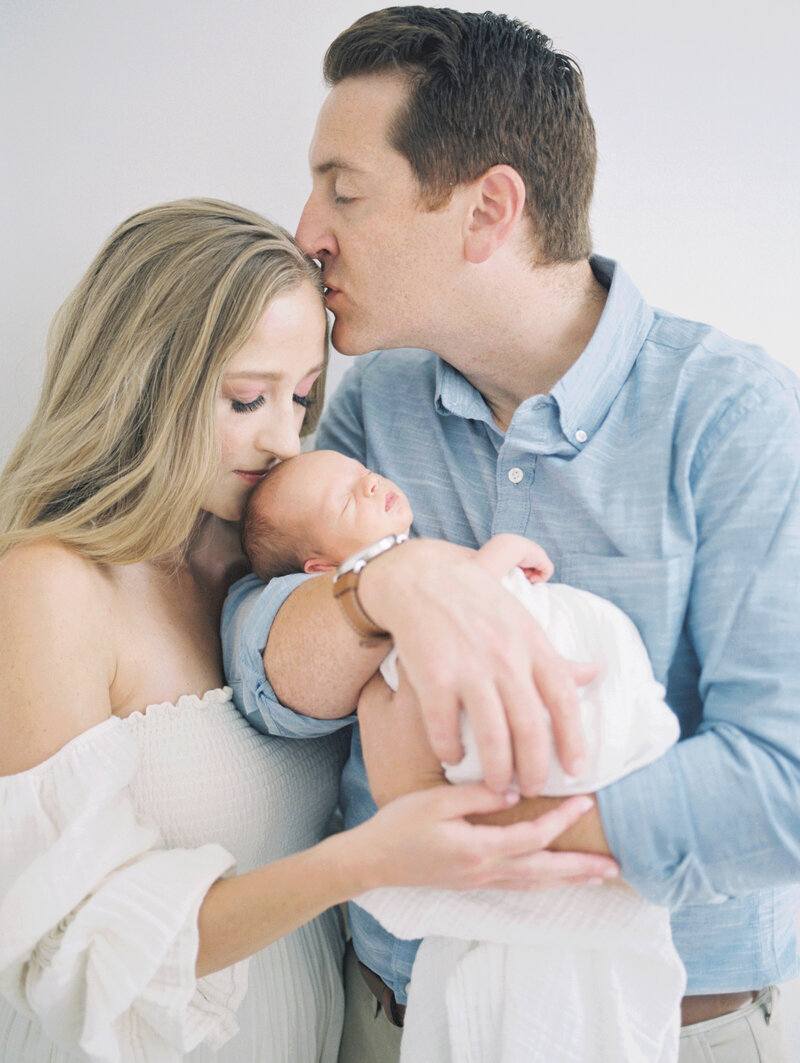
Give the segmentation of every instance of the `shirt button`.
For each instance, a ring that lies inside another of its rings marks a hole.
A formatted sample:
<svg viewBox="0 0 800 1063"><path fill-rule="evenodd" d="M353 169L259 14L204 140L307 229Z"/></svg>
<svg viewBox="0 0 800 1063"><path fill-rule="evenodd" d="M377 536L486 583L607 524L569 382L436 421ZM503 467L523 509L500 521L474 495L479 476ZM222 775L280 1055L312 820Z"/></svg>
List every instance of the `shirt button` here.
<svg viewBox="0 0 800 1063"><path fill-rule="evenodd" d="M522 469L518 467L515 467L509 470L508 475L509 480L513 483L516 484L520 483L524 477L524 473Z"/></svg>
<svg viewBox="0 0 800 1063"><path fill-rule="evenodd" d="M576 440L581 443L585 442L588 439L587 434L584 430L580 429L576 431L575 436Z"/></svg>

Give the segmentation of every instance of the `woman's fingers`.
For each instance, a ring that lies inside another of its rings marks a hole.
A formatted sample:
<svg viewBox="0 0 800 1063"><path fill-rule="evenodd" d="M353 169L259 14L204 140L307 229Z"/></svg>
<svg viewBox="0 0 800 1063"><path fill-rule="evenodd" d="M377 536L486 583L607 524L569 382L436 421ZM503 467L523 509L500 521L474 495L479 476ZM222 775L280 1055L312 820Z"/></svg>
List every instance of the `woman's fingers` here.
<svg viewBox="0 0 800 1063"><path fill-rule="evenodd" d="M597 854L574 852L551 852L546 850L509 858L498 866L498 881L518 882L521 888L538 890L557 887L565 884L588 883L599 883L619 879L619 867L612 858Z"/></svg>
<svg viewBox="0 0 800 1063"><path fill-rule="evenodd" d="M589 882L615 876L619 870L611 857L582 852L549 852L544 848L593 806L591 798L580 796L568 800L534 820L503 826L472 824L465 817L501 811L519 800L516 792L498 796L482 784L440 785L397 799L357 830L369 837L365 852L381 866L376 884L393 885L430 885L458 890L495 887L544 890L572 882Z"/></svg>
<svg viewBox="0 0 800 1063"><path fill-rule="evenodd" d="M510 855L518 855L526 849L530 851L546 848L579 820L584 815L596 807L593 798L587 795L578 795L567 799L533 819L525 820L500 828L503 832L504 845Z"/></svg>
<svg viewBox="0 0 800 1063"><path fill-rule="evenodd" d="M427 791L426 797L432 804L436 813L445 819L464 820L466 816L487 814L509 808L519 801L520 794L513 790L499 794L490 790L482 783L456 785L445 784ZM476 827L465 822L464 826L471 831L504 831L505 827Z"/></svg>

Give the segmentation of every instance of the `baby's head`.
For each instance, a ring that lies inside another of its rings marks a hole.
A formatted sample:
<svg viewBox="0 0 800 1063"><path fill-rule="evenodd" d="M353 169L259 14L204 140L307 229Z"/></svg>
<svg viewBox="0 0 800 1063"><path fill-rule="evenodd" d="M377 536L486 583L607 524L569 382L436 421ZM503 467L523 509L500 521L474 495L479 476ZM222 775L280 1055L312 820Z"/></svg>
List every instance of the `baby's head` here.
<svg viewBox="0 0 800 1063"><path fill-rule="evenodd" d="M413 515L406 496L396 485L368 470L358 462L334 451L324 450L301 454L272 468L251 494L247 506L242 531L243 545L255 573L263 580L298 571L317 573L333 569L353 553L385 536L409 531Z"/></svg>

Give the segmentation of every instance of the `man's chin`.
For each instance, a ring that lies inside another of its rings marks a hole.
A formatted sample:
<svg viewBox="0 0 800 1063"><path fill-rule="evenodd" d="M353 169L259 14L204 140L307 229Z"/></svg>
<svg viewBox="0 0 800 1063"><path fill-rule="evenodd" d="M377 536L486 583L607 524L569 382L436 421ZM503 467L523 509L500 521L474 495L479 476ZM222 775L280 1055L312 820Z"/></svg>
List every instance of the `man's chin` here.
<svg viewBox="0 0 800 1063"><path fill-rule="evenodd" d="M367 353L380 348L380 343L370 343L367 338L356 335L345 325L340 326L336 319L331 331L331 342L336 351L343 356L355 356Z"/></svg>

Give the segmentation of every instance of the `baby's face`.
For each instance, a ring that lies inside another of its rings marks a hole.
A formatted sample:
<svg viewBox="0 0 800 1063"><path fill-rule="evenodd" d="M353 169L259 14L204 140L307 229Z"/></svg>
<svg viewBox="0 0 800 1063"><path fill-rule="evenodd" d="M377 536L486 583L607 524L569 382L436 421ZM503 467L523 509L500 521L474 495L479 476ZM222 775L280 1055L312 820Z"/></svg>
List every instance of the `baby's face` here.
<svg viewBox="0 0 800 1063"><path fill-rule="evenodd" d="M300 455L292 461L280 483L277 501L280 510L303 535L316 557L337 565L355 552L387 535L408 532L413 516L408 500L398 486L367 469L357 461L333 451L316 451Z"/></svg>

